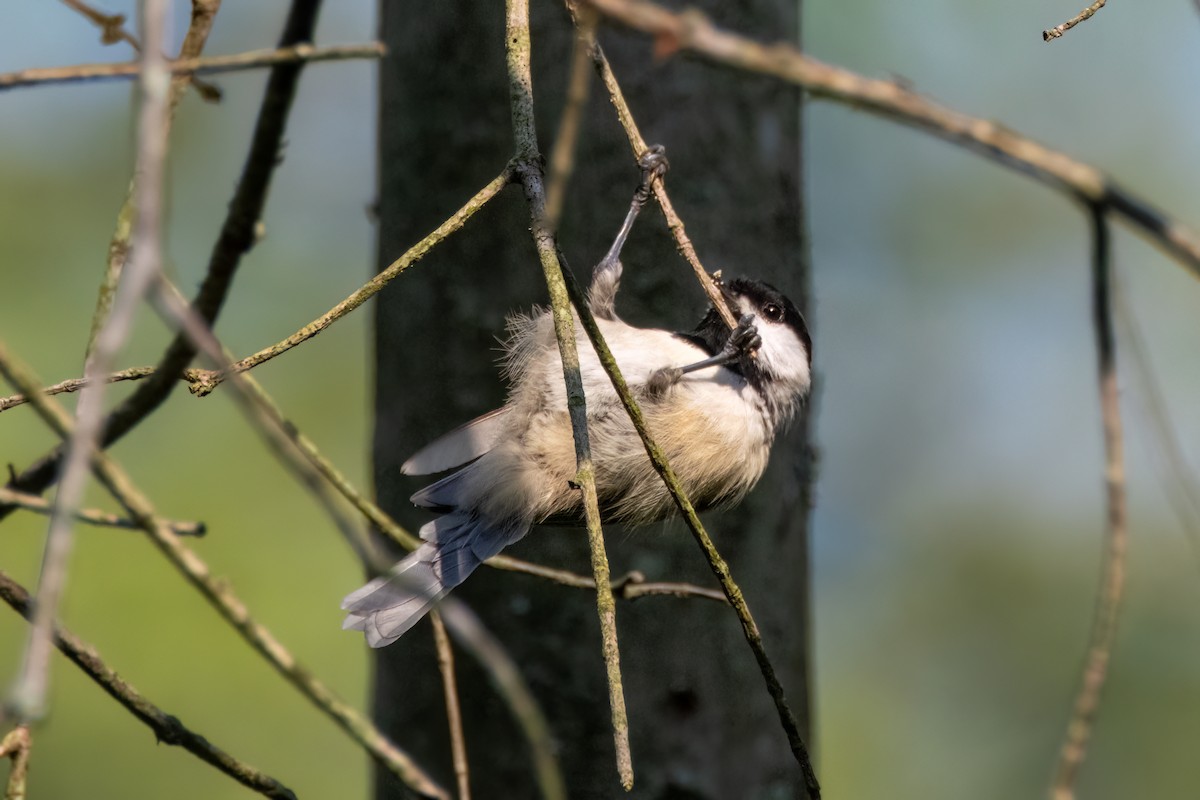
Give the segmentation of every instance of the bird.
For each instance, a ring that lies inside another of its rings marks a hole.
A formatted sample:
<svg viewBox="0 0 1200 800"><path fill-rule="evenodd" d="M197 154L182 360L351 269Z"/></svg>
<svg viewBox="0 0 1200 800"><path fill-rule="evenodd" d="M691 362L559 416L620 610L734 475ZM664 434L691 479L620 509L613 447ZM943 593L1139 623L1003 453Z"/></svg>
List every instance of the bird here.
<svg viewBox="0 0 1200 800"><path fill-rule="evenodd" d="M623 268L619 255L634 218L650 194L651 181L666 170L661 148L651 148L642 159L643 177L625 221L607 255L595 267L586 302L644 415L649 433L663 451L697 511L737 504L763 475L774 440L807 395L811 384L812 341L803 316L787 296L770 284L744 277L717 284L724 301L738 321L732 331L712 305L693 330L682 333L631 326L616 314L615 303ZM412 494L412 503L437 515L418 531L422 544L387 572L343 598L344 629L362 631L375 649L395 642L479 565L539 526L582 523L582 494L575 482L577 464L560 357L550 310L510 316L502 370L510 387L505 405L446 433L411 456L401 468L409 476L455 471ZM669 517L677 510L575 314L575 321L597 495L603 521L642 526Z"/></svg>
<svg viewBox="0 0 1200 800"><path fill-rule="evenodd" d="M389 571L344 598L345 628L364 631L370 647L381 647L396 641L480 564L526 535L536 525L577 523L582 520L582 496L574 482L577 466L562 369L550 311L510 317L503 368L511 389L506 404L428 443L402 465L403 474L423 475L459 468L411 496L412 503L439 515L420 529L421 545ZM732 332L712 306L692 331L680 333L631 326L616 316L614 303L620 272L619 262L595 275L588 303L621 371L642 408L650 434L663 451L697 510L735 505L755 486L767 465L771 444L808 392L811 383L812 343L805 321L791 300L768 283L742 277L719 285L726 302L740 320ZM602 520L641 526L670 517L676 508L576 318L590 442Z"/></svg>

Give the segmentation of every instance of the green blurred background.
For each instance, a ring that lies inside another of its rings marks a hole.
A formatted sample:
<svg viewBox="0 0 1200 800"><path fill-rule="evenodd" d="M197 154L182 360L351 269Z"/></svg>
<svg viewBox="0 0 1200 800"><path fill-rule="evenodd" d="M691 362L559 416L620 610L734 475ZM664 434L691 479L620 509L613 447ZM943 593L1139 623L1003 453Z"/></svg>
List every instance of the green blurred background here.
<svg viewBox="0 0 1200 800"><path fill-rule="evenodd" d="M1099 568L1103 519L1099 432L1089 317L1085 219L1069 200L942 143L840 107L814 103L808 118L808 185L815 268L821 467L815 523L815 696L820 774L831 798L1008 798L1040 795L1048 781L1080 667ZM1075 0L968 4L944 0L806 0L804 37L810 53L869 75L900 77L960 110L995 119L1097 166L1185 221L1199 223L1200 16L1191 4L1115 4L1050 46L1039 32L1077 12ZM80 528L63 619L148 697L218 744L309 797L362 797L367 789L366 760L350 742L244 646L138 533ZM360 638L339 631L338 600L360 580L360 568L314 503L279 469L222 391L200 401L179 390L168 405L113 451L167 516L204 519L212 533L195 547L311 670L356 705L365 703L366 657ZM77 376L107 243L132 167L131 85L108 83L7 91L0 98L0 337L48 382ZM1200 773L1200 550L1168 510L1140 390L1125 380L1133 529L1128 604L1081 795L1091 798L1194 798ZM306 70L265 219L267 238L248 256L217 330L234 352L249 353L292 332L362 284L373 264L374 67L340 62ZM35 734L32 797L248 797L250 793L184 752L163 746L67 663L55 661L51 719ZM217 77L226 99L216 107L186 97L177 122L170 171L170 270L188 294L198 281L241 165L265 79L261 73ZM295 421L359 486L369 484L368 310L255 372ZM1200 287L1149 245L1121 230L1115 254L1191 461L1200 458L1196 316ZM60 3L19 0L0 11L0 71L128 57L124 47L100 48L97 31ZM268 46L276 40L287 4L276 0L223 7L206 52L229 53ZM45 521L24 513L7 520L0 536L0 568L34 587ZM53 442L28 408L0 413L0 459L23 468ZM374 34L374 6L341 2L325 10L321 43L366 41ZM23 621L0 609L0 682L12 679L26 634ZM147 313L123 362L153 363L169 334ZM175 37L182 35L188 4L176 2ZM735 249L692 232L700 248ZM133 2L108 2L104 9L134 14Z"/></svg>

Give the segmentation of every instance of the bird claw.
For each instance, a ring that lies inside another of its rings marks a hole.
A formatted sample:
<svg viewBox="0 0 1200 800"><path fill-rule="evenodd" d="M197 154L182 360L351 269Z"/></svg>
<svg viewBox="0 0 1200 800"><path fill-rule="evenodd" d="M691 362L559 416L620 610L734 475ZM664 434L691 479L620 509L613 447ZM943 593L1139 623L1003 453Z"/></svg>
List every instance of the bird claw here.
<svg viewBox="0 0 1200 800"><path fill-rule="evenodd" d="M644 203L651 193L653 184L656 179L660 179L667 173L669 166L665 153L665 147L660 144L649 146L638 159L638 165L642 172L642 178L635 195L636 200Z"/></svg>
<svg viewBox="0 0 1200 800"><path fill-rule="evenodd" d="M681 380L684 374L683 370L677 367L662 367L651 374L646 384L647 395L652 398L657 398L661 397Z"/></svg>
<svg viewBox="0 0 1200 800"><path fill-rule="evenodd" d="M729 339L726 344L725 348L730 354L738 357L749 354L757 350L762 344L762 339L754 322L755 318L753 314L745 314L739 320L737 327L732 331Z"/></svg>
<svg viewBox="0 0 1200 800"><path fill-rule="evenodd" d="M665 146L658 144L648 147L639 158L638 164L643 173L645 183L649 183L655 178L662 178L669 169L669 164L665 154Z"/></svg>

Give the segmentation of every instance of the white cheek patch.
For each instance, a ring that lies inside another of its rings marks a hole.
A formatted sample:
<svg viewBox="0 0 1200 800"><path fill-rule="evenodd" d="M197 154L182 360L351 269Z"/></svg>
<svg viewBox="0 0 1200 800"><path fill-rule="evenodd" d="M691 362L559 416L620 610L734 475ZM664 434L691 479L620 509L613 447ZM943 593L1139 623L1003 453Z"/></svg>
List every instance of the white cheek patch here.
<svg viewBox="0 0 1200 800"><path fill-rule="evenodd" d="M785 325L773 324L757 319L759 333L763 343L758 356L764 360L764 364L769 370L782 378L799 381L807 385L809 379L808 354L803 344L792 329Z"/></svg>

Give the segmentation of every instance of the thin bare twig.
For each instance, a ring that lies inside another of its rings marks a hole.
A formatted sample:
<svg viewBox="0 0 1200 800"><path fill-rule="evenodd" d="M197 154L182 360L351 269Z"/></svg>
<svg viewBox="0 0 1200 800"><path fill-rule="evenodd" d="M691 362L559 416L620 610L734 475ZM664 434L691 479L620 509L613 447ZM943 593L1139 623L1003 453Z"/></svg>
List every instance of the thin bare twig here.
<svg viewBox="0 0 1200 800"><path fill-rule="evenodd" d="M555 754L557 748L546 719L523 677L519 668L500 643L465 605L451 596L442 599L438 608L448 628L457 640L479 663L495 666L492 676L501 695L505 697L529 744L535 773L544 800L566 800L567 796L564 779Z"/></svg>
<svg viewBox="0 0 1200 800"><path fill-rule="evenodd" d="M358 308L448 236L461 228L472 216L492 199L511 181L512 170L510 165L425 238L415 244L385 269L326 313L287 338L240 360L221 370L185 370L182 376L190 385L191 392L198 396L206 396L225 380L229 372L245 372L285 352L320 333L341 318ZM138 367L108 376L110 381L142 379L155 374L158 370L153 367ZM87 379L72 379L46 389L49 394L77 391L87 384ZM0 411L25 403L28 399L20 394L0 399ZM407 547L411 549L416 545L409 543Z"/></svg>
<svg viewBox="0 0 1200 800"><path fill-rule="evenodd" d="M157 515L153 506L117 464L104 452L96 451L91 465L97 479L142 527L166 557L240 635L290 683L356 741L377 761L421 796L448 800L448 795L405 753L388 740L373 723L354 708L340 699L299 662L269 630L254 620L246 606L226 582L213 577L207 564L177 538ZM40 416L60 437L70 436L73 425L69 416L56 402L41 393L36 378L12 357L0 342L0 373L28 396Z"/></svg>
<svg viewBox="0 0 1200 800"><path fill-rule="evenodd" d="M386 54L383 45L377 42L360 45L341 45L318 47L308 44L252 51L236 54L182 59L168 62L167 70L176 75L204 75L240 71L284 64L310 63L341 60L376 59ZM0 91L22 87L130 77L137 74L137 62L119 62L76 65L60 67L34 68L8 73L0 74Z"/></svg>
<svg viewBox="0 0 1200 800"><path fill-rule="evenodd" d="M587 423L587 408L575 335L574 317L558 263L556 239L546 213L543 178L535 125L531 69L531 41L528 0L506 0L506 53L518 176L522 183L531 213L531 230L543 269L552 306L552 315L562 366L577 463L576 483L580 487L596 587L597 609L602 635L602 649L606 668L618 774L625 791L632 791L634 777L629 742L628 721L620 669L615 607L604 544Z"/></svg>
<svg viewBox="0 0 1200 800"><path fill-rule="evenodd" d="M101 29L101 42L105 45L111 45L124 40L137 53L141 53L141 43L124 28L125 14L107 14L79 0L61 0ZM212 18L221 0L192 0L192 20L179 57L184 58L198 56L211 28ZM195 87L201 98L209 102L220 101L221 89L194 76L185 76L177 80L180 92L190 84Z"/></svg>
<svg viewBox="0 0 1200 800"><path fill-rule="evenodd" d="M243 257L256 242L255 229L265 206L267 191L277 166L287 119L304 65L303 61L276 64L271 70L255 126L250 149L220 233L212 249L205 277L193 303L195 310L211 326L219 314ZM101 439L102 449L112 445L135 427L165 401L196 352L189 339L181 334L173 339L152 374L107 417ZM321 0L292 0L279 45L284 48L312 40ZM9 481L8 487L30 493L41 493L56 480L59 473L63 449L59 446ZM14 509L0 505L0 521Z"/></svg>
<svg viewBox="0 0 1200 800"><path fill-rule="evenodd" d="M106 376L131 331L134 314L159 267L161 254L160 215L166 148L166 123L169 81L161 54L166 11L165 0L144 0L142 7L145 46L142 63L135 193L137 209L133 239L136 245L126 274L117 290L113 310L97 336L95 349L85 368L85 377ZM60 490L55 497L45 547L29 644L8 706L20 721L37 719L44 714L53 626L65 582L74 521L85 488L90 457L100 435L106 381L98 380L88 385L81 393L74 431L69 441Z"/></svg>
<svg viewBox="0 0 1200 800"><path fill-rule="evenodd" d="M435 609L430 614L437 654L438 667L442 678L451 743L451 750L458 795L458 800L470 800L470 779L465 740L458 694L453 652L448 634L439 612Z"/></svg>
<svg viewBox="0 0 1200 800"><path fill-rule="evenodd" d="M639 435L654 467L661 477L719 581L730 604L735 610L775 706L791 750L802 772L808 796L816 800L820 799L820 787L796 719L787 702L783 687L767 654L760 633L747 604L727 565L704 528L686 493L661 450L650 436L641 411L622 375L587 304L585 295L559 254L561 272L581 322L599 358Z"/></svg>
<svg viewBox="0 0 1200 800"><path fill-rule="evenodd" d="M726 603L727 599L721 591L685 583L663 582L647 582L644 574L638 571L631 571L625 575L612 580L610 584L616 597L632 601L646 596L671 596L683 598L692 597ZM568 571L523 561L506 556L496 556L483 563L496 568L527 574L545 579L570 587L595 591L595 579Z"/></svg>
<svg viewBox="0 0 1200 800"><path fill-rule="evenodd" d="M576 21L576 32L573 43L570 70L564 107L548 161L546 187L546 209L547 223L551 231L558 231L567 187L574 169L576 147L579 136L582 114L589 94L590 84L590 51L593 41L597 15L589 10L580 18L572 3L567 5Z"/></svg>
<svg viewBox="0 0 1200 800"><path fill-rule="evenodd" d="M192 392L199 396L207 395L226 378L230 372L243 372L275 357L318 334L342 317L359 307L448 236L461 228L471 217L494 197L511 181L511 164L430 234L413 246L364 285L323 315L287 338L237 362L220 371L213 370L199 373L191 386Z"/></svg>
<svg viewBox="0 0 1200 800"><path fill-rule="evenodd" d="M256 428L322 502L354 544L358 545L360 560L378 572L389 565L369 543L361 542L328 497L326 488L320 479L327 469L341 478L327 461L322 464L313 459L319 457L311 443L300 447L301 435L283 417L258 384L247 375L234 373L230 380L236 396L250 412ZM550 764L547 786L553 788L555 778L561 784L556 762L546 740L544 718L528 690L518 676L515 680L507 673L516 669L502 647L490 637L472 613L454 600L444 600L442 604L443 615L456 635L476 641L470 650L493 679L498 690L521 724L533 751L536 765ZM220 364L225 358L223 349L212 333L176 292L166 291L168 285L163 281L154 300L165 320L184 331L206 357ZM398 775L411 787L425 776L413 771L416 765L409 764L407 773ZM300 456L287 447L288 442L296 445ZM342 478L339 489L347 489L351 486ZM370 753L371 741L359 740ZM547 798L558 798L562 796L548 791ZM384 764L395 771L395 763Z"/></svg>
<svg viewBox="0 0 1200 800"><path fill-rule="evenodd" d="M736 611L776 707L793 753L801 767L809 797L820 798L820 788L798 725L763 646L757 626L726 564L713 544L660 450L648 435L640 410L628 389L578 286L559 253L559 264L574 303L595 350L642 439L653 464L662 477L722 586L726 598ZM701 265L682 223L671 204L663 184L660 180L653 183L655 194L681 251L692 266L711 301L731 328L735 325L733 317L711 278ZM592 54L595 65L609 93L636 158L646 151L646 145L601 48L593 42Z"/></svg>
<svg viewBox="0 0 1200 800"><path fill-rule="evenodd" d="M94 509L76 509L76 520L100 527L140 530L141 526L133 520ZM41 514L49 514L52 510L52 504L40 496L21 493L0 487L0 503L8 504ZM176 535L198 537L204 536L208 532L203 522L164 521Z"/></svg>
<svg viewBox="0 0 1200 800"><path fill-rule="evenodd" d="M181 46L177 59L198 58L201 54L223 0L191 0L191 16L188 29ZM193 87L204 101L211 103L219 102L222 97L222 91L217 85L204 80L194 73L189 75L176 75L172 82L172 101L177 105L187 86Z"/></svg>
<svg viewBox="0 0 1200 800"><path fill-rule="evenodd" d="M236 400L253 428L284 467L294 474L323 508L345 540L363 563L375 565L376 570L386 569L387 561L364 531L344 513L299 442L303 437L295 426L288 421L258 383L248 376L238 375L231 382ZM178 331L182 331L210 362L220 364L228 359L227 351L203 321L191 308L178 290L164 278L155 284L151 298L153 305L166 322Z"/></svg>
<svg viewBox="0 0 1200 800"><path fill-rule="evenodd" d="M675 241L678 250L691 267L708 299L730 329L736 328L736 320L712 276L705 270L687 233L684 223L675 210L666 189L664 180L660 177L652 182L654 195ZM621 89L599 44L595 42L593 32L591 53L594 65L606 88L631 146L635 160L640 159L647 147Z"/></svg>
<svg viewBox="0 0 1200 800"><path fill-rule="evenodd" d="M724 604L728 604L728 597L720 590L705 588L686 583L672 582L646 582L643 574L634 570L619 579L613 581L613 588L617 597L630 601L649 596L671 596L681 598L695 598L712 600Z"/></svg>
<svg viewBox="0 0 1200 800"><path fill-rule="evenodd" d="M1102 171L1025 137L998 123L966 115L932 102L897 82L873 79L812 59L788 44L765 45L718 28L699 12L676 14L644 0L580 0L623 24L656 37L659 53L691 52L707 60L752 73L772 76L801 87L814 97L841 103L926 132L1029 176L1088 203L1100 203L1194 275L1200 277L1200 236L1142 199L1124 190Z"/></svg>
<svg viewBox="0 0 1200 800"><path fill-rule="evenodd" d="M104 380L110 383L122 381L137 380L147 377L155 372L155 368L147 366L132 368L109 374ZM53 395L79 391L89 383L88 378L76 378L46 387L44 391L46 395ZM8 397L0 398L0 412L29 402L24 394L16 394Z"/></svg>
<svg viewBox="0 0 1200 800"><path fill-rule="evenodd" d="M7 757L11 759L12 765L3 800L25 800L27 793L27 784L32 737L27 725L22 724L17 726L0 740L0 758Z"/></svg>
<svg viewBox="0 0 1200 800"><path fill-rule="evenodd" d="M105 45L112 45L124 40L137 52L141 52L140 42L125 29L126 16L122 14L107 14L89 5L81 0L61 0L64 4L76 11L101 29L101 42Z"/></svg>
<svg viewBox="0 0 1200 800"><path fill-rule="evenodd" d="M1155 466L1159 471L1159 483L1162 487L1192 549L1194 556L1200 564L1200 485L1182 450L1177 426L1172 418L1148 348L1129 300L1114 272L1113 291L1113 304L1122 334L1121 338L1128 348L1125 362L1133 365L1132 372L1151 423L1153 438L1157 440Z"/></svg>
<svg viewBox="0 0 1200 800"><path fill-rule="evenodd" d="M1122 427L1118 394L1111 296L1111 255L1106 209L1100 206L1090 208L1093 233L1092 285L1093 316L1098 366L1098 384L1104 436L1107 535L1102 577L1095 608L1089 645L1080 685L1060 754L1050 793L1053 800L1073 800L1079 770L1085 758L1109 665L1125 586L1128 530Z"/></svg>
<svg viewBox="0 0 1200 800"><path fill-rule="evenodd" d="M54 634L57 648L110 696L153 731L158 742L181 747L251 789L267 797L295 800L293 792L273 778L250 766L212 744L204 737L187 728L178 718L165 712L138 692L113 669L107 665L93 647L56 623ZM17 612L28 619L31 615L28 591L0 570L0 598Z"/></svg>
<svg viewBox="0 0 1200 800"><path fill-rule="evenodd" d="M1043 38L1046 43L1060 37L1067 31L1084 21L1090 18L1106 4L1107 0L1097 0L1078 14L1065 22L1054 27L1043 31Z"/></svg>
<svg viewBox="0 0 1200 800"><path fill-rule="evenodd" d="M130 181L125 199L117 216L116 226L110 241L103 279L98 295L85 352L85 361L91 355L98 333L109 315L121 274L129 254L130 240L135 212L135 176ZM192 58L200 55L212 28L221 0L192 0L192 16L180 52L180 58ZM219 98L220 94L217 88L201 84L192 77L178 76L172 80L164 135L169 138L175 115L189 82L194 83L203 96L209 99ZM133 46L140 52L140 47L136 41L132 41Z"/></svg>

